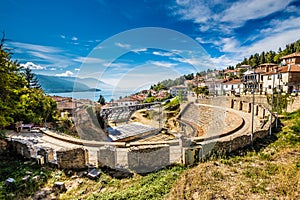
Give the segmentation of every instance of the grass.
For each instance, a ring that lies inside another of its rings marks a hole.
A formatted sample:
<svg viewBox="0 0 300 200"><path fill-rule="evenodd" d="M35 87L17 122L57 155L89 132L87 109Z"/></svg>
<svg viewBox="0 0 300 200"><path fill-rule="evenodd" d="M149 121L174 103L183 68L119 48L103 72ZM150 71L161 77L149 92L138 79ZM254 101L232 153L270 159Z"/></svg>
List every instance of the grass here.
<svg viewBox="0 0 300 200"><path fill-rule="evenodd" d="M241 150L234 155L213 160L200 164L194 168L188 170L183 173L180 179L178 179L168 196L168 199L300 199L300 111L286 115L282 122L285 125L279 133L271 138L267 138L262 141L258 141L252 149Z"/></svg>
<svg viewBox="0 0 300 200"><path fill-rule="evenodd" d="M30 161L25 161L15 155L9 154L4 155L3 153L0 157L1 162L0 163L0 199L22 199L29 196L33 195L37 190L45 184L49 176L50 172L48 168L38 166ZM15 183L10 186L5 186L4 182L8 178L15 178ZM26 176L30 177L25 181L21 179Z"/></svg>
<svg viewBox="0 0 300 200"><path fill-rule="evenodd" d="M86 199L105 199L110 200L132 199L141 200L156 199L160 199L167 195L171 188L173 183L178 179L185 168L181 166L174 166L174 167L166 169L161 170L157 172L148 174L143 176L136 174L130 179L118 179L112 178L104 174L97 181L83 180L84 183L78 188L74 188L68 191L60 196L61 199L69 199L71 195L73 199L77 199L81 198Z"/></svg>

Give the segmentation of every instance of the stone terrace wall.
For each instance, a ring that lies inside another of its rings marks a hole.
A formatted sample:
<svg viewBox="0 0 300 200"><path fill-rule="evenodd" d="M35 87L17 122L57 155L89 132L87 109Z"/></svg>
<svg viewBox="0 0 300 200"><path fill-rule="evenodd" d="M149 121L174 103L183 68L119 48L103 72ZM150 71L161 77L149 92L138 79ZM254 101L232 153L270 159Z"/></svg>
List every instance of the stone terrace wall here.
<svg viewBox="0 0 300 200"><path fill-rule="evenodd" d="M59 168L66 169L82 169L87 167L88 163L88 152L86 149L81 148L77 148L68 150L63 149L56 151L57 159L57 164Z"/></svg>
<svg viewBox="0 0 300 200"><path fill-rule="evenodd" d="M156 170L169 165L173 163L178 163L181 159L181 149L178 145L174 146L167 144L160 144L158 145L145 145L135 146L127 148L118 148L110 146L103 147L99 148L98 155L98 166L102 167L103 166L107 166L113 168L124 170L132 170L138 173L144 173Z"/></svg>
<svg viewBox="0 0 300 200"><path fill-rule="evenodd" d="M158 145L154 146L146 146L134 147L130 148L129 152L128 153L128 165L129 169L133 170L139 173L144 173L154 171L162 168L162 167L170 165L170 150L168 145L162 145L156 146Z"/></svg>

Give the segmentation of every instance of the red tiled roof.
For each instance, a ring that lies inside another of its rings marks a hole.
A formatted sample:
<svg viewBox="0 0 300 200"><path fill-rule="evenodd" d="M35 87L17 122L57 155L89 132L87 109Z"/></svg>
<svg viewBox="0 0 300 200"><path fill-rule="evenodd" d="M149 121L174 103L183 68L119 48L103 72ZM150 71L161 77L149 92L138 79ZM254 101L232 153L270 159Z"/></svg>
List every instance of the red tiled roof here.
<svg viewBox="0 0 300 200"><path fill-rule="evenodd" d="M274 70L266 73L262 75L269 75L274 74L281 73L285 73L289 72L300 73L300 66L296 65L289 65L291 66L286 66L280 67L278 68L278 72L276 73L275 72Z"/></svg>
<svg viewBox="0 0 300 200"><path fill-rule="evenodd" d="M300 57L300 52L295 52L297 53L294 53L281 57L281 59L289 58L296 57Z"/></svg>
<svg viewBox="0 0 300 200"><path fill-rule="evenodd" d="M227 82L223 83L226 84L240 84L241 83L241 79L235 79L231 80Z"/></svg>
<svg viewBox="0 0 300 200"><path fill-rule="evenodd" d="M264 63L259 66L277 66L277 64L273 63Z"/></svg>

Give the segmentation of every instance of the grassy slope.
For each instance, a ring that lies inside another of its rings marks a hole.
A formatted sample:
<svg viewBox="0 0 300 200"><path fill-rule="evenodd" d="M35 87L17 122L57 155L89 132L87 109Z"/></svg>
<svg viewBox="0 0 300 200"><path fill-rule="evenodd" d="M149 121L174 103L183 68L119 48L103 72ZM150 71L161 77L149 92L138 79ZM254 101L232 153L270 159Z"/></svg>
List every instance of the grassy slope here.
<svg viewBox="0 0 300 200"><path fill-rule="evenodd" d="M241 156L237 155L226 158L221 158L203 163L201 163L196 167L186 171L176 183L169 194L168 199L300 199L300 111L288 115L283 122L285 126L281 132L277 136L275 141L257 151L254 150L245 152L242 151L239 153L247 155ZM261 147L261 144L257 143L255 147Z"/></svg>
<svg viewBox="0 0 300 200"><path fill-rule="evenodd" d="M289 115L283 123L286 125L280 133L275 137L256 143L256 147L261 149L254 151L244 150L239 152L234 156L220 158L202 163L190 169L185 168L180 166L176 166L143 176L135 174L132 178L125 178L120 180L103 173L98 180L90 180L84 177L79 178L78 175L83 172L67 175L64 171L42 168L11 159L5 161L1 160L0 173L0 199L4 198L8 198L7 194L14 193L13 199L19 199L26 196L31 195L41 187L51 188L55 181L64 181L68 191L56 194L58 199L300 199L300 115L300 111ZM26 170L34 173L30 176L38 175L41 177L40 181L34 185L22 183L21 178L26 175ZM4 186L4 180L8 177L14 177L17 181L17 190L11 192L6 190Z"/></svg>

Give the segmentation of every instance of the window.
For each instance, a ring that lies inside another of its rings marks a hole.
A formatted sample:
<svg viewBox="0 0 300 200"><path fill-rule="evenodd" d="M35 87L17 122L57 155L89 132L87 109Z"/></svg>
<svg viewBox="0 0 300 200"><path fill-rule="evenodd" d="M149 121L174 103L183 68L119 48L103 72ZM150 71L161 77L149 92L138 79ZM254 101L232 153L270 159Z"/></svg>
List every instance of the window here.
<svg viewBox="0 0 300 200"><path fill-rule="evenodd" d="M268 89L271 89L271 85L268 85Z"/></svg>

